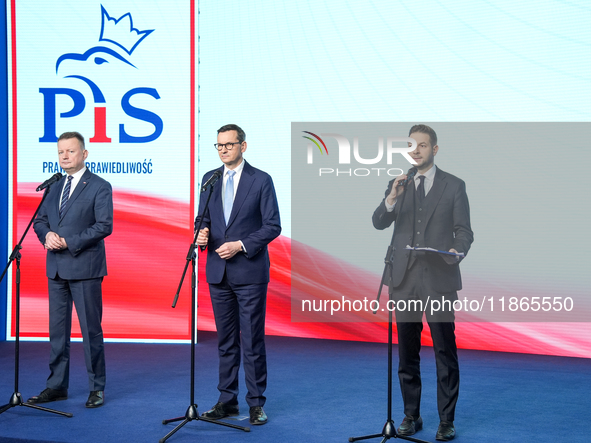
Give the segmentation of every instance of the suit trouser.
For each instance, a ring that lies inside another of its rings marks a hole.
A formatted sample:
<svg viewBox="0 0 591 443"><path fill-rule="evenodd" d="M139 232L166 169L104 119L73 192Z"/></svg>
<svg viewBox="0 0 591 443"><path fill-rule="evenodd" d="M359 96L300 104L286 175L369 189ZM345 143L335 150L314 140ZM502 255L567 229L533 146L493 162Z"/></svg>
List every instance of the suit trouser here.
<svg viewBox="0 0 591 443"><path fill-rule="evenodd" d="M425 311L431 334L436 363L437 379L437 403L440 420L453 422L455 417L455 411L459 390L459 366L458 362L453 309L449 311L432 314L429 305ZM396 311L396 317L398 337L399 363L398 375L404 404L404 415L417 419L420 415L421 387L420 361L421 335L423 328L422 316L424 311L420 308L416 311ZM448 300L452 302L457 299L457 292L443 293L437 293L427 288L426 279L429 271L428 266L423 260L417 260L407 272L401 285L393 290L392 294L393 300L421 300L424 307L428 299Z"/></svg>
<svg viewBox="0 0 591 443"><path fill-rule="evenodd" d="M264 405L266 398L263 394L266 389L267 381L267 372L265 338L265 324L267 284L236 285L229 282L225 275L221 283L209 285L218 338L219 366L219 380L218 389L220 393L219 401L226 403L234 404L238 403L238 377L241 355L244 361L245 380L247 389L246 401L250 407Z"/></svg>
<svg viewBox="0 0 591 443"><path fill-rule="evenodd" d="M106 378L106 371L103 335L101 324L102 316L102 277L98 278L82 280L64 280L58 276L54 279L48 278L49 308L49 329L51 349L49 366L51 372L47 382L47 387L54 389L67 389L69 385L70 347L70 340L72 320L72 303L75 305L83 338L84 355L89 379L89 391L104 390Z"/></svg>

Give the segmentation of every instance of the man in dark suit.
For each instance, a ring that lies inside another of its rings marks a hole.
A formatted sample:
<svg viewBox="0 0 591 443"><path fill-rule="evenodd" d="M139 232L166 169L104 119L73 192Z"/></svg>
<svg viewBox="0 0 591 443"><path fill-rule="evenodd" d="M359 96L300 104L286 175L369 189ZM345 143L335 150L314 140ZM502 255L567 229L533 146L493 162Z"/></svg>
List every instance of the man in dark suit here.
<svg viewBox="0 0 591 443"><path fill-rule="evenodd" d="M58 138L58 154L60 166L68 175L54 185L39 211L34 223L34 229L39 239L47 250L46 265L49 299L50 373L45 390L28 400L29 403L41 403L66 399L69 381L70 339L73 302L75 306L81 327L90 391L86 407L93 408L103 405L106 372L102 326L102 281L107 272L104 238L113 232L113 206L111 184L87 170L84 162L88 155L82 135L76 132L66 132Z"/></svg>
<svg viewBox="0 0 591 443"><path fill-rule="evenodd" d="M414 125L408 135L417 142L417 147L410 154L416 162L417 174L409 183L407 187L398 185L408 178L403 175L390 182L384 199L373 214L374 228L384 229L395 223L392 241L392 261L390 279L390 289L393 300L397 302L396 316L399 350L399 378L404 406L405 417L397 432L403 436L412 435L422 428L423 423L420 414L421 381L420 372L420 356L423 308L430 327L437 367L437 399L440 422L436 435L437 440L447 441L455 437L454 417L459 388L459 369L455 336L454 314L452 304L457 298L457 291L461 289L459 257L434 253L408 251L405 246L426 247L454 253L467 253L474 238L470 225L469 206L464 181L439 169L434 164L434 158L438 151L437 138L433 129L425 125ZM446 301L445 308L432 313L429 300Z"/></svg>
<svg viewBox="0 0 591 443"><path fill-rule="evenodd" d="M263 394L267 384L266 354L264 337L265 327L266 298L270 264L267 245L281 233L278 205L272 179L268 174L253 167L242 158L247 148L244 130L233 124L220 127L215 147L224 166L204 174L203 184L218 170L224 178L213 187L213 192L207 211L205 207L208 191L202 192L196 226L203 217L203 224L197 239L197 245L208 248L206 270L218 336L219 364L219 401L213 408L202 415L208 418L217 419L238 414L238 374L242 353L247 391L246 400L249 406L250 424L261 425L268 421L263 408L266 398Z"/></svg>

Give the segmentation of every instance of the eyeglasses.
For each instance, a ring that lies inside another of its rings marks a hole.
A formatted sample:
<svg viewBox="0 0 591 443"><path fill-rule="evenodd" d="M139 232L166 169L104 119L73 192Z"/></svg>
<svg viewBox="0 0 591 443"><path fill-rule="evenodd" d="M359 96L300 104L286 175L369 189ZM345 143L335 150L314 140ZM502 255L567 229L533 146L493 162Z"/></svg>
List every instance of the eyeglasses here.
<svg viewBox="0 0 591 443"><path fill-rule="evenodd" d="M233 149L234 145L238 144L239 145L242 143L240 142L233 142L229 143L223 144L217 143L215 143L214 146L216 149L216 150L220 151L224 149L231 150Z"/></svg>

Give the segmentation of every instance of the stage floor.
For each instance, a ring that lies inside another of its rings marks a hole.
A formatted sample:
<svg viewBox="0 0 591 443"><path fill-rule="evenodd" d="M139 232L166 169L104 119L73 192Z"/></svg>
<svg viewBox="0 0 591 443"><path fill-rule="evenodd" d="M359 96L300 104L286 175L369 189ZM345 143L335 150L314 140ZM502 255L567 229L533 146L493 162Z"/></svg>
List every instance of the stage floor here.
<svg viewBox="0 0 591 443"><path fill-rule="evenodd" d="M265 408L270 420L265 426L252 426L249 433L199 421L189 422L169 439L169 443L202 442L306 442L347 442L349 437L380 433L387 417L387 345L383 344L277 337L267 337L269 383ZM81 343L72 343L69 399L45 406L75 414L72 419L24 407L14 407L0 415L0 442L156 442L172 430L175 424L162 425L162 420L184 415L190 403L190 345L106 343L107 379L104 407L87 410L84 405L88 395L88 387ZM461 386L456 416L457 442L591 442L589 423L591 416L591 360L572 358L460 350ZM195 398L200 414L217 402L217 353L215 333L200 331L196 354ZM44 389L48 371L49 344L44 342L21 342L19 390L25 399ZM422 354L423 393L422 410L424 429L414 437L433 442L438 423L436 404L435 366L432 348L424 347ZM14 342L0 342L0 406L8 402L14 390ZM393 419L398 426L403 416L397 377L394 373ZM248 427L248 408L244 400L244 379L241 373L241 415L230 423ZM393 367L397 367L396 347Z"/></svg>

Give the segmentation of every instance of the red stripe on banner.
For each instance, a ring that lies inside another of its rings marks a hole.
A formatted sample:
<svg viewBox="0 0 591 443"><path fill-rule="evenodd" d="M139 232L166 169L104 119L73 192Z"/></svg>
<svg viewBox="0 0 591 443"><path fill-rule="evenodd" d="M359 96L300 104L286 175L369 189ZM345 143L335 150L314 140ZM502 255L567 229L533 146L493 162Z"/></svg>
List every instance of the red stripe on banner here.
<svg viewBox="0 0 591 443"><path fill-rule="evenodd" d="M104 312L103 321L105 337L112 339L165 340L188 340L190 336L190 310L191 304L190 275L186 277L176 309L170 308L186 259L187 244L192 240L192 229L187 229L185 219L189 204L168 199L114 190L115 221L114 232L106 241L109 274L105 279L103 287ZM352 289L371 300L375 297L380 280L379 276L281 235L270 244L271 278L268 291L266 333L272 335L306 337L358 341L387 342L387 327L383 313L375 317L369 312L347 312L342 321L293 322L291 309L300 300L336 300ZM458 348L583 357L591 358L591 325L587 323L490 323L466 316L468 321L455 323ZM26 337L47 337L47 281L45 277L45 251L35 235L29 235L23 244L21 313L21 336ZM198 252L199 296L198 329L215 331L215 324L205 276L206 252ZM34 191L35 184L27 183L19 186L18 215L18 231L22 232L42 196ZM482 292L492 289L487 281L474 280L469 284ZM422 335L422 344L432 346L429 329L426 323ZM78 323L73 321L73 337L80 337ZM292 270L292 258L305 265Z"/></svg>
<svg viewBox="0 0 591 443"><path fill-rule="evenodd" d="M177 306L174 310L171 306L184 267L187 249L192 240L192 229L187 229L186 216L189 206L188 202L175 201L168 198L139 195L115 189L113 194L114 206L114 233L105 240L107 253L108 275L103 282L103 325L105 337L111 339L158 340L190 340L190 273L186 276ZM45 275L45 260L46 252L32 229L23 243L23 256L21 264L21 337L48 337L48 325L47 279ZM23 233L42 196L35 192L35 183L20 183L19 188L17 231ZM78 322L73 320L72 337L81 337Z"/></svg>

